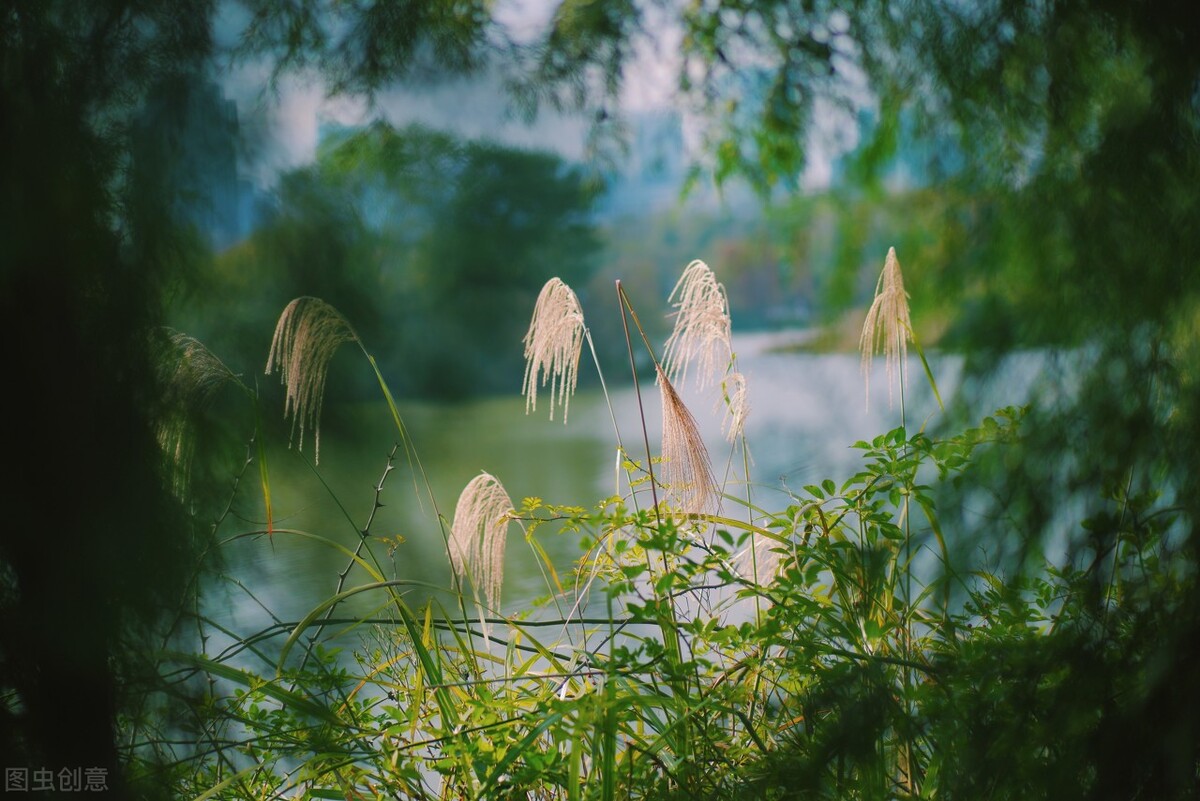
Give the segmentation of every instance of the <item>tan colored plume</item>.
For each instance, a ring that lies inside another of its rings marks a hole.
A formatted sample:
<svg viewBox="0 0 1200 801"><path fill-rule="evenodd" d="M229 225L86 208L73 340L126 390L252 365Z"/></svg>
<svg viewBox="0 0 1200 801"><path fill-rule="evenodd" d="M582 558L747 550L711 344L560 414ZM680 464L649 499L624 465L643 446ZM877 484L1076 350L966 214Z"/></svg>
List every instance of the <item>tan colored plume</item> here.
<svg viewBox="0 0 1200 801"><path fill-rule="evenodd" d="M697 359L699 370L697 385L702 389L712 383L725 369L732 357L731 326L727 297L723 286L717 281L713 272L703 261L694 260L687 266L668 299L676 307L674 329L664 348L665 375L681 385L685 382L689 364Z"/></svg>
<svg viewBox="0 0 1200 801"><path fill-rule="evenodd" d="M751 537L751 544L735 557L734 566L742 577L764 586L770 584L778 574L783 561L783 555L779 544L776 540L754 533Z"/></svg>
<svg viewBox="0 0 1200 801"><path fill-rule="evenodd" d="M175 492L181 496L185 493L190 477L190 465L195 443L191 420L193 414L207 406L221 386L231 382L241 384L239 378L199 340L180 332L172 332L169 337L175 357L165 369L165 411L157 430L158 442L170 465L172 485Z"/></svg>
<svg viewBox="0 0 1200 801"><path fill-rule="evenodd" d="M219 388L230 381L239 382L237 376L201 342L190 335L175 331L169 337L178 358L173 364L168 379L167 391L171 397L202 403L208 402Z"/></svg>
<svg viewBox="0 0 1200 801"><path fill-rule="evenodd" d="M867 314L860 340L860 347L862 355L862 370L867 393L867 404L869 409L869 391L870 371L873 355L881 349L885 355L890 405L893 397L893 389L901 370L906 370L907 344L911 339L911 323L909 313L908 295L905 291L899 262L894 248L889 248L883 270L877 282L874 300Z"/></svg>
<svg viewBox="0 0 1200 801"><path fill-rule="evenodd" d="M461 493L456 506L449 542L449 552L453 570L462 579L469 579L477 594L488 608L494 610L498 608L504 572L505 535L513 513L513 505L502 484L493 475L483 472L468 483Z"/></svg>
<svg viewBox="0 0 1200 801"><path fill-rule="evenodd" d="M322 300L311 297L300 297L289 303L280 316L274 334L265 372L270 375L277 368L282 382L286 387L285 416L292 416L292 437L299 427L298 448L303 448L305 427L313 429L314 461L319 461L320 421L329 362L340 346L349 342L358 342L358 336L338 311Z"/></svg>
<svg viewBox="0 0 1200 801"><path fill-rule="evenodd" d="M547 282L539 294L528 331L524 338L526 366L522 392L527 398L526 414L536 409L538 384L550 383L550 419L553 419L555 402L563 406L563 422L566 424L570 397L576 389L580 356L585 330L583 315L576 294L556 276Z"/></svg>
<svg viewBox="0 0 1200 801"><path fill-rule="evenodd" d="M664 373L660 369L658 374L662 403L663 432L662 437L662 478L672 504L686 513L703 513L712 511L718 493L709 455L701 437L695 420Z"/></svg>
<svg viewBox="0 0 1200 801"><path fill-rule="evenodd" d="M743 374L735 370L728 373L722 381L722 391L725 408L725 414L723 422L723 429L727 441L733 443L743 433L746 419L750 410L746 380Z"/></svg>

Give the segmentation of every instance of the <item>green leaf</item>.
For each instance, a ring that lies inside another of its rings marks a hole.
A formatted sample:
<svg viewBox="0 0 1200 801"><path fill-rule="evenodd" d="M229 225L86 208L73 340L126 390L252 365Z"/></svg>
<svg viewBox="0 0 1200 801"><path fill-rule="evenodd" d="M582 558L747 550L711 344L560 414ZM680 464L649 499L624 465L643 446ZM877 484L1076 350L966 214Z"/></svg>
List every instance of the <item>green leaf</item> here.
<svg viewBox="0 0 1200 801"><path fill-rule="evenodd" d="M497 763L479 791L478 797L486 798L488 793L498 780L507 772L509 767L540 737L552 726L561 721L564 716L564 712L554 712L546 717L519 742L515 747L509 748L503 759Z"/></svg>

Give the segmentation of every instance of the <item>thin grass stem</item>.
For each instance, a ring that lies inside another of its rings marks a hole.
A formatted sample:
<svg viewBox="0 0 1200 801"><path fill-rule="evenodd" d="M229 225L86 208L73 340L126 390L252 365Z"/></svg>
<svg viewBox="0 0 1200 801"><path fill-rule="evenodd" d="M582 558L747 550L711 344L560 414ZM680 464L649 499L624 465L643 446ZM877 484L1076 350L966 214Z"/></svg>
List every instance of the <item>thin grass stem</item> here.
<svg viewBox="0 0 1200 801"><path fill-rule="evenodd" d="M661 526L661 520L655 479L653 473L652 456L640 387L626 312L627 308L634 321L656 366L658 366L649 342L637 321L636 315L630 303L618 278L616 285L628 355L636 396L647 459L646 463L655 514L656 522Z"/></svg>

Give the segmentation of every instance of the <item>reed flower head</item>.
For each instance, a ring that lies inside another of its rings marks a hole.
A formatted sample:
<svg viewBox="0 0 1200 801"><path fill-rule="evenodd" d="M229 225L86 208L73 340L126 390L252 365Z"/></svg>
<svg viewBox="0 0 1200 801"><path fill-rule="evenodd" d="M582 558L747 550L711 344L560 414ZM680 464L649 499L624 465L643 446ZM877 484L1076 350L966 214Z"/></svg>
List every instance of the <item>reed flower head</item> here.
<svg viewBox="0 0 1200 801"><path fill-rule="evenodd" d="M219 388L229 382L240 383L238 377L200 341L189 335L174 330L169 337L173 349L178 358L169 366L167 380L168 400L186 400L191 403L201 405L208 402Z"/></svg>
<svg viewBox="0 0 1200 801"><path fill-rule="evenodd" d="M468 578L488 609L497 609L503 580L506 527L512 519L513 505L507 493L498 479L484 471L468 483L461 493L456 506L449 542L449 552L453 570L462 579Z"/></svg>
<svg viewBox="0 0 1200 801"><path fill-rule="evenodd" d="M526 414L536 409L537 392L540 374L542 386L550 381L550 417L552 421L556 401L563 406L563 422L566 423L570 397L577 385L578 367L585 330L583 316L576 294L556 276L546 283L538 296L528 332L524 338L526 366L522 392L527 398Z"/></svg>
<svg viewBox="0 0 1200 801"><path fill-rule="evenodd" d="M157 429L157 438L161 449L169 461L173 489L178 495L183 496L189 482L191 457L194 450L193 414L207 406L221 387L230 382L241 385L240 379L200 341L180 332L171 332L170 339L174 358L164 365L164 394L165 408Z"/></svg>
<svg viewBox="0 0 1200 801"><path fill-rule="evenodd" d="M746 381L744 375L735 370L728 373L722 381L722 391L725 408L725 415L723 423L723 431L728 442L733 443L743 433L745 422L750 410Z"/></svg>
<svg viewBox="0 0 1200 801"><path fill-rule="evenodd" d="M872 358L881 346L886 358L886 371L889 387L889 405L893 397L892 392L900 371L906 369L907 344L911 339L911 323L909 313L908 296L904 288L901 270L894 248L889 248L883 270L877 282L874 300L867 314L860 340L860 347L862 354L862 369L868 397L867 403L869 408L869 381Z"/></svg>
<svg viewBox="0 0 1200 801"><path fill-rule="evenodd" d="M669 380L660 368L658 375L662 401L663 432L662 436L663 480L674 506L687 513L703 513L712 510L718 491L709 455L701 437L695 419L680 398Z"/></svg>
<svg viewBox="0 0 1200 801"><path fill-rule="evenodd" d="M780 543L773 539L757 534L752 534L750 544L735 557L734 566L742 577L753 581L761 586L769 585L777 576L783 562L783 555Z"/></svg>
<svg viewBox="0 0 1200 801"><path fill-rule="evenodd" d="M665 346L664 354L665 374L680 383L685 382L689 363L694 359L699 360L698 386L702 389L710 384L725 368L732 357L731 326L727 297L724 288L716 279L712 271L703 261L695 260L688 265L668 299L676 308L674 329Z"/></svg>
<svg viewBox="0 0 1200 801"><path fill-rule="evenodd" d="M330 304L314 297L300 297L289 303L280 316L275 331L265 371L268 375L278 368L282 384L286 385L285 417L292 416L292 437L298 427L300 432L298 446L302 450L305 427L312 428L314 436L314 461L319 461L319 426L329 362L342 344L360 340L349 324Z"/></svg>

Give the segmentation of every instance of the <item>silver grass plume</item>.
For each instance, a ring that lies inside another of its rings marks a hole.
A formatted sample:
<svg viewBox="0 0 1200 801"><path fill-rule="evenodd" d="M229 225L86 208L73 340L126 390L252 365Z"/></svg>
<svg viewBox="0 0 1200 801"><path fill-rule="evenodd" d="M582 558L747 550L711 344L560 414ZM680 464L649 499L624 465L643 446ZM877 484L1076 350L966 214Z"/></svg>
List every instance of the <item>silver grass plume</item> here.
<svg viewBox="0 0 1200 801"><path fill-rule="evenodd" d="M676 308L674 329L665 346L664 361L666 375L682 385L685 381L689 364L695 358L699 363L698 387L702 389L710 384L716 376L722 373L732 357L731 326L727 297L724 288L716 279L712 271L703 261L694 260L687 266L668 299Z"/></svg>
<svg viewBox="0 0 1200 801"><path fill-rule="evenodd" d="M735 370L728 373L722 381L722 390L725 407L725 414L723 422L723 429L727 441L733 443L743 433L745 422L750 410L746 380L743 374Z"/></svg>
<svg viewBox="0 0 1200 801"><path fill-rule="evenodd" d="M477 594L481 595L487 608L497 610L503 581L505 536L513 511L512 502L499 480L483 471L468 483L460 495L456 507L448 545L453 571L462 579L469 578Z"/></svg>
<svg viewBox="0 0 1200 801"><path fill-rule="evenodd" d="M761 587L770 584L776 577L783 562L783 553L780 543L773 539L754 533L751 539L751 544L736 556L734 565L741 577L757 582Z"/></svg>
<svg viewBox="0 0 1200 801"><path fill-rule="evenodd" d="M660 368L658 374L662 403L663 432L662 437L663 481L675 506L686 513L704 513L712 510L718 493L717 484L711 468L711 462L694 418L678 395L670 381Z"/></svg>
<svg viewBox="0 0 1200 801"><path fill-rule="evenodd" d="M901 370L906 370L907 344L911 339L911 323L909 313L908 296L905 291L899 262L894 247L889 249L883 270L878 280L874 299L866 317L860 341L860 348L862 355L862 370L867 393L867 405L869 409L869 391L870 369L873 356L881 347L886 359L886 373L889 386L889 406L892 402L894 386Z"/></svg>
<svg viewBox="0 0 1200 801"><path fill-rule="evenodd" d="M173 490L181 496L185 493L190 477L190 463L195 444L191 421L193 414L206 407L218 390L224 385L231 382L241 385L239 378L199 340L180 332L172 332L169 338L176 358L165 366L165 410L157 431L158 442L169 463Z"/></svg>
<svg viewBox="0 0 1200 801"><path fill-rule="evenodd" d="M583 315L576 294L556 276L546 283L539 294L528 331L524 338L526 366L522 392L527 398L526 414L536 409L538 383L550 383L550 418L552 421L556 402L563 406L563 422L566 424L570 397L577 385L578 367L585 330Z"/></svg>
<svg viewBox="0 0 1200 801"><path fill-rule="evenodd" d="M339 312L323 300L311 297L300 297L289 303L282 313L276 327L265 371L268 375L278 368L281 381L286 387L285 417L292 416L292 437L299 427L298 448L303 449L305 427L313 429L314 461L319 461L320 421L329 362L342 344L359 341L357 335Z"/></svg>

